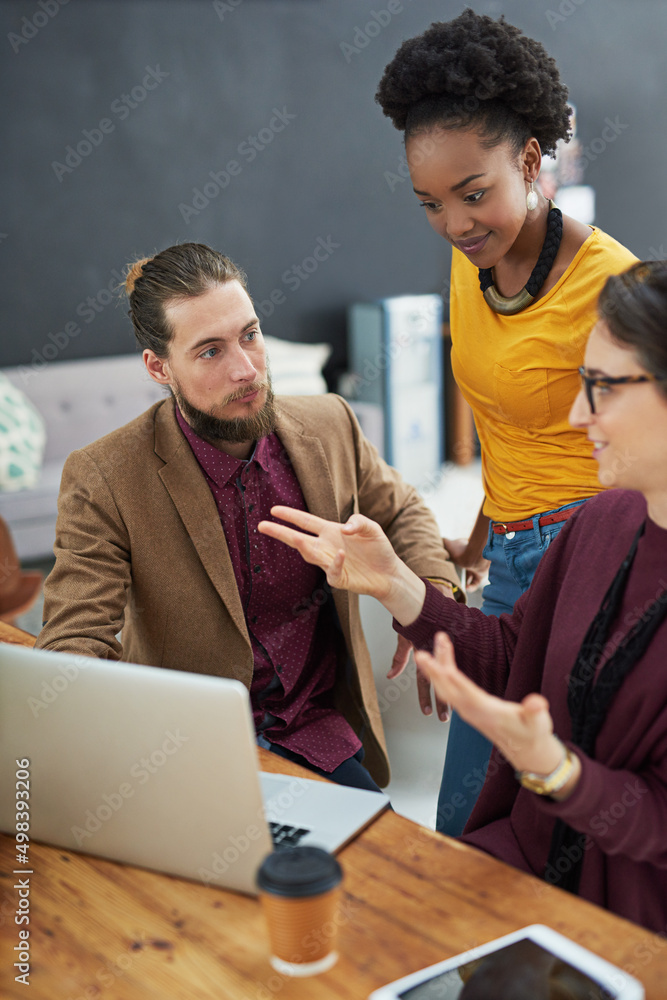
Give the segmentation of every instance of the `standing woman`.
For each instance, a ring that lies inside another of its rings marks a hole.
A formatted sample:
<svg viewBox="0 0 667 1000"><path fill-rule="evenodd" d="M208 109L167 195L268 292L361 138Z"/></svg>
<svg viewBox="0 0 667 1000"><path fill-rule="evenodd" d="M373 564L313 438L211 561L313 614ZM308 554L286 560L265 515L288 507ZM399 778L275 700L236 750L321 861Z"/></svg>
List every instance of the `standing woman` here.
<svg viewBox="0 0 667 1000"><path fill-rule="evenodd" d="M542 46L501 18L497 21L467 10L451 22L434 24L422 35L405 42L385 70L375 99L403 135L413 188L432 228L454 247L451 272L450 313L453 375L473 412L480 442L485 499L468 542L445 542L453 561L468 571L468 580L477 583L487 568L489 573L482 610L487 614L511 613L516 599L527 589L543 553L573 511L601 488L584 433L568 424L568 413L577 392L585 342L595 321L596 301L607 276L624 271L637 258L608 235L564 215L536 189L543 154L553 154L559 139L568 140L570 107L555 63ZM461 834L486 771L492 745L453 713L438 809L436 829L453 836Z"/></svg>

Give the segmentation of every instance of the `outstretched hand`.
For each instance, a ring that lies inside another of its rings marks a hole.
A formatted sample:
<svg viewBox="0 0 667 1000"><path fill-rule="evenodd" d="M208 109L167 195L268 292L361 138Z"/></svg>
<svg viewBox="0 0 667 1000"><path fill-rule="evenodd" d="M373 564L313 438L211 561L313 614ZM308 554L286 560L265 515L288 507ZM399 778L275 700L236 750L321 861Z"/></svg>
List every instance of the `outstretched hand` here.
<svg viewBox="0 0 667 1000"><path fill-rule="evenodd" d="M392 582L401 564L388 539L378 524L361 514L353 514L345 524L328 521L307 512L283 506L274 506L270 512L273 516L296 526L292 528L273 522L261 521L258 526L259 531L296 549L306 561L323 569L331 586L357 593L370 595L383 602L391 590Z"/></svg>
<svg viewBox="0 0 667 1000"><path fill-rule="evenodd" d="M531 771L541 774L550 774L558 765L562 755L562 746L553 734L553 724L547 700L540 694L529 694L519 703L508 701L489 694L464 675L456 665L453 645L445 632L436 634L433 655L421 650L414 654L419 668L432 682L438 697L452 706L462 718L493 742L516 771Z"/></svg>

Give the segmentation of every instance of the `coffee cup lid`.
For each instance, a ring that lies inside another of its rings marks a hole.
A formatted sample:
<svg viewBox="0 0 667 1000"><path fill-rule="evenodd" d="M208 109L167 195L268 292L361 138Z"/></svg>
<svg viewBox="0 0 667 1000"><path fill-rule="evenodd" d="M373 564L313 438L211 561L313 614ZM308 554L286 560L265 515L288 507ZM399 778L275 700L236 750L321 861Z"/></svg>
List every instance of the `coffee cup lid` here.
<svg viewBox="0 0 667 1000"><path fill-rule="evenodd" d="M257 883L260 890L277 895L293 897L305 897L327 892L341 882L343 873L340 865L334 856L320 848L307 846L281 849L270 854L264 859L257 873Z"/></svg>

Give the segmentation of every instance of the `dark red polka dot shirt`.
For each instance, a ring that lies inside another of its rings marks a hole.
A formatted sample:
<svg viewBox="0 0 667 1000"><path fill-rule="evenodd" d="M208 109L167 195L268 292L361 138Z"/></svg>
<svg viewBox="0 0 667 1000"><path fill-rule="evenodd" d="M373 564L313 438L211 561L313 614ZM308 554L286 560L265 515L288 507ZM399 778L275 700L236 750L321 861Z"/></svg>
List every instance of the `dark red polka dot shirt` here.
<svg viewBox="0 0 667 1000"><path fill-rule="evenodd" d="M336 651L342 639L337 628L333 601L322 570L306 563L296 551L258 532L257 523L271 518L270 509L278 504L306 510L305 500L291 463L276 433L259 440L249 460L237 460L197 436L176 408L177 419L213 494L222 523L251 641L254 655L254 671L250 694L255 727L265 738L305 757L310 763L330 773L358 750L362 744L340 712L333 707L333 690L337 662Z"/></svg>

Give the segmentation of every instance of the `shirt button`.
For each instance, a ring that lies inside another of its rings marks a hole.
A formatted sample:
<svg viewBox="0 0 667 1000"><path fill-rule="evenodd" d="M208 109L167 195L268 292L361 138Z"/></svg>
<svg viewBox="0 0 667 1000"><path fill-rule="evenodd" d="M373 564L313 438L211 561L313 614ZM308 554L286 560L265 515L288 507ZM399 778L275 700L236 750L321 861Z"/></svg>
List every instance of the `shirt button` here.
<svg viewBox="0 0 667 1000"><path fill-rule="evenodd" d="M505 536L506 538L511 540L512 539L515 537L515 532L513 531L509 531L511 532L507 532Z"/></svg>
<svg viewBox="0 0 667 1000"><path fill-rule="evenodd" d="M254 568L254 572L257 573L261 571L261 567L260 565L256 565Z"/></svg>
<svg viewBox="0 0 667 1000"><path fill-rule="evenodd" d="M276 667L277 673L280 674L282 673L283 668L281 664L278 664Z"/></svg>
<svg viewBox="0 0 667 1000"><path fill-rule="evenodd" d="M248 511L251 512L253 511L254 505L252 502L248 507Z"/></svg>
<svg viewBox="0 0 667 1000"><path fill-rule="evenodd" d="M258 619L256 615L251 617L251 623L254 624L256 623Z"/></svg>

